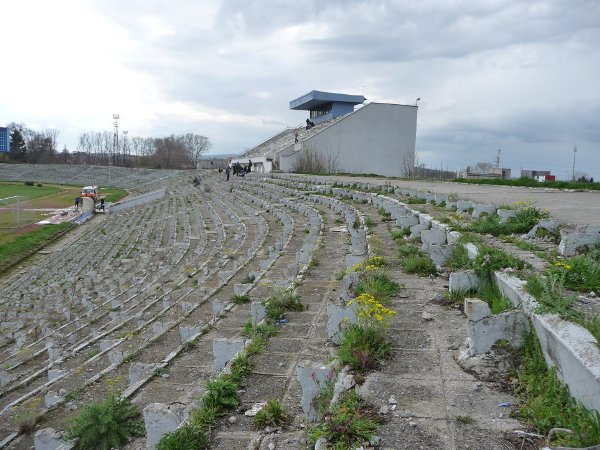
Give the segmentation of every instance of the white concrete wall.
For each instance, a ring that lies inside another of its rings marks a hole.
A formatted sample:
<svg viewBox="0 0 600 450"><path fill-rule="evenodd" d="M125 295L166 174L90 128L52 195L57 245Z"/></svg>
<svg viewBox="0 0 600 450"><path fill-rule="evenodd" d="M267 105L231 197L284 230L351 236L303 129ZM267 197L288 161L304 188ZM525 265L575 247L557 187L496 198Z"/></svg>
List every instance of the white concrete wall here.
<svg viewBox="0 0 600 450"><path fill-rule="evenodd" d="M354 173L371 173L389 176L404 176L404 160L414 158L416 136L417 110L416 106L374 103L370 103L352 114L302 142L303 147L337 158L338 171ZM280 154L280 170L291 171L300 152L290 153L289 149Z"/></svg>

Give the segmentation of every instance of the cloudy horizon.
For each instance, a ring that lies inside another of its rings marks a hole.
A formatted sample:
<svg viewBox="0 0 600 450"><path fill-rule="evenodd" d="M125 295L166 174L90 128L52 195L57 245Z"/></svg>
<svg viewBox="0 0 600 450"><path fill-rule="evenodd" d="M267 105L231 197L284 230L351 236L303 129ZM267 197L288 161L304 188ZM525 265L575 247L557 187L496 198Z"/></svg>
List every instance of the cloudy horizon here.
<svg viewBox="0 0 600 450"><path fill-rule="evenodd" d="M5 43L5 65L0 74L0 125L20 121L33 129L58 128L58 145L75 151L80 133L112 130L112 113L120 114L120 128L133 136L157 137L190 132L210 137L213 154L241 153L281 130L303 123L308 113L289 110L289 101L313 90L363 95L370 101L409 104L419 101L416 149L422 164L455 170L481 162L492 162L501 148L500 163L518 176L519 169L549 170L563 180L572 177L574 149L577 145L575 172L600 179L600 88L596 78L600 67L600 1L558 1L489 0L485 1L318 1L236 0L205 2L194 1L92 0L24 0L3 5L3 26L0 30L0 41Z"/></svg>

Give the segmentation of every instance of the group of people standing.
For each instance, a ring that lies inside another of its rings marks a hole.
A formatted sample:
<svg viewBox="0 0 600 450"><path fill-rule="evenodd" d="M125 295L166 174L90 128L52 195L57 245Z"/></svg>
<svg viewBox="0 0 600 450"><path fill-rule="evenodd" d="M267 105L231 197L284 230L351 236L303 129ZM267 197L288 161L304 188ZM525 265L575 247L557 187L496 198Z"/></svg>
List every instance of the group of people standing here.
<svg viewBox="0 0 600 450"><path fill-rule="evenodd" d="M231 171L233 171L233 175L238 176L243 176L247 173L251 172L253 163L250 159L248 163L243 165L238 162L236 162L231 165L227 165L225 170L226 176L226 180L229 181Z"/></svg>

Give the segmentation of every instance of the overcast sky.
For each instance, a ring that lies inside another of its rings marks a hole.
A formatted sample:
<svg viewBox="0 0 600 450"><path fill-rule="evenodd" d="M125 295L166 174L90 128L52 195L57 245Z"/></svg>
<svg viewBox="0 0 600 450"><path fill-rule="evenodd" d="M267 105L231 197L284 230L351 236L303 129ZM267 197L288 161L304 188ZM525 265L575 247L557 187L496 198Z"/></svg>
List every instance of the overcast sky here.
<svg viewBox="0 0 600 450"><path fill-rule="evenodd" d="M265 0L87 0L23 0L2 2L0 33L4 60L0 68L0 124L23 122L32 129L59 128L59 146L75 150L80 132L112 130L112 113L120 113L121 128L133 136L161 136L189 132L208 136L214 144L211 153L240 153L286 127L302 124L308 112L289 110L289 101L314 89L365 95L369 101L411 104L420 96L416 147L421 162L431 166L455 169L481 161L492 162L501 148L501 164L518 172L520 168L550 170L563 179L571 176L575 144L577 149L575 170L600 178L600 1L454 0L382 1L320 0L287 1Z"/></svg>

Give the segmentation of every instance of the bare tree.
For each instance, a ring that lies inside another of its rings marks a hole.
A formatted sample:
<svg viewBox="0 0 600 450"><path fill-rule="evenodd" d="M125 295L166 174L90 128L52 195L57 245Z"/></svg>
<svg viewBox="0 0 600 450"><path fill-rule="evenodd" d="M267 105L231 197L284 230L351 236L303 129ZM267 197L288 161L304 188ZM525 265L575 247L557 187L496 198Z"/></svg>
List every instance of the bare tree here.
<svg viewBox="0 0 600 450"><path fill-rule="evenodd" d="M172 135L165 138L159 138L155 140L155 152L151 157L152 165L157 168L174 169L188 168L194 165L186 148L178 137Z"/></svg>
<svg viewBox="0 0 600 450"><path fill-rule="evenodd" d="M191 159L194 163L194 168L197 168L199 160L204 153L212 147L212 143L210 141L207 137L190 133L188 133L179 137L179 138L189 154Z"/></svg>

